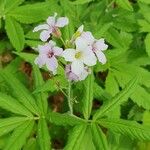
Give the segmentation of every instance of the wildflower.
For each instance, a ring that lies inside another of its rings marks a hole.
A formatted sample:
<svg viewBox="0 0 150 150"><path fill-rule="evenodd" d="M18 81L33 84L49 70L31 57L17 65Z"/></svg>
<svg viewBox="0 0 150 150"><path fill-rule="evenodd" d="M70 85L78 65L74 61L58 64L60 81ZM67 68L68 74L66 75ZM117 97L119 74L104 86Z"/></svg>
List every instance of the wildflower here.
<svg viewBox="0 0 150 150"><path fill-rule="evenodd" d="M44 65L46 65L48 69L48 70L52 71L53 74L56 74L57 70L58 64L56 57L58 56L62 56L61 55L63 51L63 49L56 46L56 43L52 41L49 41L51 42L44 44L46 45L39 45L38 47L39 55L35 60L35 64L38 64L40 68Z"/></svg>
<svg viewBox="0 0 150 150"><path fill-rule="evenodd" d="M79 75L78 76L72 72L71 66L69 63L67 66L66 64L65 70L66 78L67 76L68 80L78 82L76 81L80 81L85 80L85 79L88 75L89 74L91 73L89 68L87 66L85 67L84 68L83 72Z"/></svg>
<svg viewBox="0 0 150 150"><path fill-rule="evenodd" d="M54 36L59 38L60 36L61 38L61 33L59 29L60 28L65 26L68 25L69 21L67 17L61 17L57 19L56 20L57 13L55 13L54 16L50 17L52 16L48 17L48 18L46 22L47 22L46 24L42 24L34 28L33 32L37 32L38 31L43 30L40 34L40 39L45 42L45 41L49 40L47 39L51 37L50 36L52 33Z"/></svg>
<svg viewBox="0 0 150 150"><path fill-rule="evenodd" d="M62 54L66 61L72 62L71 64L71 68L72 72L78 76L84 71L84 65L91 66L95 65L96 64L96 60L97 60L94 54L91 50L89 46L87 44L85 40L81 38L77 38L75 42L76 48L77 49L67 49L62 53L64 54Z"/></svg>
<svg viewBox="0 0 150 150"><path fill-rule="evenodd" d="M100 63L101 62L103 64L105 64L107 60L106 59L105 54L102 52L105 51L108 47L107 43L106 45L104 40L103 38L98 40L94 38L91 32L83 32L80 37L81 38L85 40L86 40L87 43L90 48L95 54L97 57Z"/></svg>

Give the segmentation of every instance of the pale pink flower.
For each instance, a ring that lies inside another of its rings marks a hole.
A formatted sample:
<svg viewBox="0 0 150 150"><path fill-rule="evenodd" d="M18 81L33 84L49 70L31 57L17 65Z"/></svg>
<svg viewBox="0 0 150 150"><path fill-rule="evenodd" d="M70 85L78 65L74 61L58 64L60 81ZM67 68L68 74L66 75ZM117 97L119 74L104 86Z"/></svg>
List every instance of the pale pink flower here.
<svg viewBox="0 0 150 150"><path fill-rule="evenodd" d="M56 43L52 41L49 41L51 42L44 44L46 45L39 45L38 48L39 56L35 59L34 63L35 61L35 64L39 65L40 69L43 65L47 65L45 66L47 67L50 72L51 70L53 74L56 74L58 65L57 58L55 57L60 56L61 56L61 55L63 51L63 49L56 46Z"/></svg>
<svg viewBox="0 0 150 150"><path fill-rule="evenodd" d="M69 65L66 65L65 70L66 77L67 77L69 81L76 81L74 82L85 80L85 79L91 72L89 68L88 67L84 67L84 68L83 72L79 75L77 75L73 73L71 68L71 64L67 64Z"/></svg>
<svg viewBox="0 0 150 150"><path fill-rule="evenodd" d="M65 49L67 50L63 51L63 55L62 55L65 59L67 61L71 62L71 68L72 72L78 76L80 76L80 75L84 70L84 65L90 66L94 66L95 65L97 60L93 52L87 44L85 40L81 38L77 38L75 42L76 48L77 49Z"/></svg>
<svg viewBox="0 0 150 150"><path fill-rule="evenodd" d="M51 34L59 34L59 30L58 29L67 25L68 25L69 21L67 17L63 17L57 18L56 19L57 13L55 13L54 16L47 17L49 18L45 21L47 22L46 24L42 24L34 28L33 32L36 32L42 30L42 32L40 34L40 39L45 42L46 41L47 41Z"/></svg>
<svg viewBox="0 0 150 150"><path fill-rule="evenodd" d="M90 48L95 54L97 57L100 63L101 62L103 64L105 64L107 60L104 53L102 52L105 51L108 47L107 43L106 45L104 40L103 38L98 40L93 37L92 33L88 31L89 32L82 32L81 36L78 38L81 38L85 40L86 40L87 43Z"/></svg>

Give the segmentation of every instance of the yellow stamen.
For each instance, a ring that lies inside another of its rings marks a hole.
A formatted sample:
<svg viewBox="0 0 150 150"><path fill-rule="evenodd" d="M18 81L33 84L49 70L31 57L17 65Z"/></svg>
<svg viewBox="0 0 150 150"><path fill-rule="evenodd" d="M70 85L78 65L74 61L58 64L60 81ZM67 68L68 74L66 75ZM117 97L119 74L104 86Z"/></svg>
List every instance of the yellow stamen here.
<svg viewBox="0 0 150 150"><path fill-rule="evenodd" d="M81 52L77 52L75 55L76 60L77 59L80 59L82 57L82 53Z"/></svg>

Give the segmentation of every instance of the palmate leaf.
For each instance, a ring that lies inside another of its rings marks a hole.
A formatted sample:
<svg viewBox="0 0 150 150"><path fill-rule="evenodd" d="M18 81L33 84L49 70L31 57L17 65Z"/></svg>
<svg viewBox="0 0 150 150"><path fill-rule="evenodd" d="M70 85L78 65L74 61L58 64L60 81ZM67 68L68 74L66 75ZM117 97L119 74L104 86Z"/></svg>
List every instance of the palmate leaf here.
<svg viewBox="0 0 150 150"><path fill-rule="evenodd" d="M51 148L50 137L48 128L46 120L43 118L41 118L38 123L38 142L40 146L40 149L43 150L51 150Z"/></svg>
<svg viewBox="0 0 150 150"><path fill-rule="evenodd" d="M95 99L100 100L105 100L103 101L111 99L112 97L109 93L105 91L102 87L95 82L94 83L93 87L94 89L94 95L93 95Z"/></svg>
<svg viewBox="0 0 150 150"><path fill-rule="evenodd" d="M73 4L80 5L81 4L85 4L93 1L95 0L77 0L71 3Z"/></svg>
<svg viewBox="0 0 150 150"><path fill-rule="evenodd" d="M15 52L13 53L17 55L26 61L32 64L34 64L34 61L37 56L38 55L30 53L20 52Z"/></svg>
<svg viewBox="0 0 150 150"><path fill-rule="evenodd" d="M16 150L20 150L26 142L26 140L31 133L32 130L34 125L34 120L29 120L25 122L15 129L9 139L6 146L5 146L4 150L11 150L9 149Z"/></svg>
<svg viewBox="0 0 150 150"><path fill-rule="evenodd" d="M90 116L92 108L93 96L94 91L93 93L94 76L93 73L92 74L88 76L86 80L84 82L83 96L82 101L82 108L83 114L85 119L88 119Z"/></svg>
<svg viewBox="0 0 150 150"><path fill-rule="evenodd" d="M42 115L46 115L47 114L48 104L47 100L48 96L48 94L43 92L38 92L40 93L36 93L35 95L37 102L37 104L40 110ZM38 67L35 65L33 65L33 71L34 81L35 89L38 87L43 85L44 83L43 78Z"/></svg>
<svg viewBox="0 0 150 150"><path fill-rule="evenodd" d="M11 17L6 17L5 24L5 28L8 36L12 44L17 51L21 51L24 47L25 40L24 36L24 32L20 24L17 22Z"/></svg>
<svg viewBox="0 0 150 150"><path fill-rule="evenodd" d="M142 106L144 108L148 110L150 110L150 93L147 92L146 89L142 88L144 87L138 86L137 85L136 91L132 93L134 94L131 95L131 99L136 103L137 103L138 106Z"/></svg>
<svg viewBox="0 0 150 150"><path fill-rule="evenodd" d="M108 145L107 140L105 135L99 126L93 123L94 124L91 124L92 137L94 145L96 149L97 150L108 150Z"/></svg>
<svg viewBox="0 0 150 150"><path fill-rule="evenodd" d="M132 11L133 11L132 5L130 4L129 0L123 0L125 1L120 0L116 0L116 3L121 7L127 10Z"/></svg>
<svg viewBox="0 0 150 150"><path fill-rule="evenodd" d="M1 119L0 120L0 136L1 136L10 132L23 123L24 123L30 119L26 117L9 117L11 118Z"/></svg>
<svg viewBox="0 0 150 150"><path fill-rule="evenodd" d="M131 138L141 140L149 141L150 139L150 126L140 125L142 124L137 123L134 121L129 121L121 119L116 119L112 118L114 119L101 119L99 120L99 124L113 131L130 137Z"/></svg>
<svg viewBox="0 0 150 150"><path fill-rule="evenodd" d="M12 0L14 1L10 0L4 0L4 13L6 14L10 11L14 9L19 5L23 3L25 0Z"/></svg>
<svg viewBox="0 0 150 150"><path fill-rule="evenodd" d="M148 56L150 56L150 33L148 34L147 35L145 39L146 53L147 51Z"/></svg>
<svg viewBox="0 0 150 150"><path fill-rule="evenodd" d="M148 4L150 4L150 1L148 0L138 0L141 2Z"/></svg>
<svg viewBox="0 0 150 150"><path fill-rule="evenodd" d="M115 96L119 91L119 86L117 82L116 81L115 77L111 71L109 71L109 72L106 79L105 83L105 87L106 91L112 95L113 96Z"/></svg>
<svg viewBox="0 0 150 150"><path fill-rule="evenodd" d="M80 149L82 150L83 149L96 150L93 143L92 138L92 136L91 131L89 126L85 125L78 125L74 127L72 131L70 131L70 133L67 145L65 146L64 150L80 150Z"/></svg>
<svg viewBox="0 0 150 150"><path fill-rule="evenodd" d="M22 23L30 24L33 23L38 22L47 18L49 14L51 6L50 7L50 3L43 2L43 3L30 4L21 6L15 9L8 14L17 20Z"/></svg>
<svg viewBox="0 0 150 150"><path fill-rule="evenodd" d="M86 121L76 116L72 115L65 113L67 114L62 114L54 112L50 112L49 115L49 119L48 119L50 122L55 124L58 125L67 126L65 125L73 126L81 124L85 124L86 122Z"/></svg>
<svg viewBox="0 0 150 150"><path fill-rule="evenodd" d="M17 98L20 103L21 103L29 110L33 113L38 115L38 108L36 104L35 100L28 90L15 76L8 71L6 70L2 71L1 71L0 75L4 78L5 81L9 86L12 90L13 91L12 94Z"/></svg>
<svg viewBox="0 0 150 150"><path fill-rule="evenodd" d="M11 113L21 114L19 115L24 115L32 117L32 113L18 102L17 100L12 97L7 95L0 92L0 107L7 110L13 112Z"/></svg>
<svg viewBox="0 0 150 150"><path fill-rule="evenodd" d="M98 120L98 118L103 116L108 112L109 112L114 109L114 108L118 106L123 102L128 99L131 94L132 94L136 87L138 82L139 77L136 76L136 77L129 82L124 89L115 96L114 95L113 99L108 101L95 113L93 117L95 121L97 118Z"/></svg>

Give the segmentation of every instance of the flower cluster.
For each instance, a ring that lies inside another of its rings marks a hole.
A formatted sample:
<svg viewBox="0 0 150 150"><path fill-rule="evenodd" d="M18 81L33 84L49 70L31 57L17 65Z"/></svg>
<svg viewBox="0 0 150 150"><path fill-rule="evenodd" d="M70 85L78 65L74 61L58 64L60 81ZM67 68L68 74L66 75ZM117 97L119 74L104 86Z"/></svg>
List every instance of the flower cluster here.
<svg viewBox="0 0 150 150"><path fill-rule="evenodd" d="M69 48L65 47L65 50L57 46L55 42L51 40L49 40L51 36L51 35L56 37L57 38L61 38L61 32L59 28L63 27L67 25L68 25L69 21L67 17L63 17L57 18L56 19L57 15L55 12L54 16L48 18L45 24L40 25L34 28L33 32L36 32L42 30L40 34L40 38L43 42L47 42L43 45L39 45L38 48L39 55L35 60L35 64L38 64L40 68L41 67L45 64L48 69L48 70L55 74L57 73L58 62L57 58L59 57L63 57L67 63L66 67L65 68L65 73L67 77L70 81L80 81L85 79L91 72L90 67L96 65L97 61L97 59L100 63L105 64L106 62L106 58L103 51L104 51L109 47L105 43L104 39L98 39L100 40L95 39L91 32L87 31L86 33L84 30L84 25L80 26L73 36L69 42Z"/></svg>

